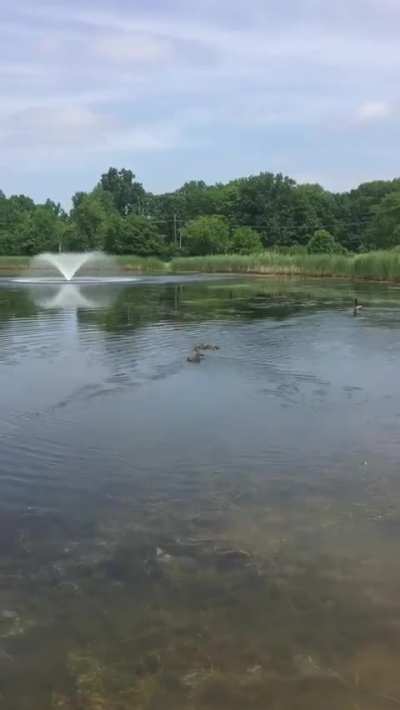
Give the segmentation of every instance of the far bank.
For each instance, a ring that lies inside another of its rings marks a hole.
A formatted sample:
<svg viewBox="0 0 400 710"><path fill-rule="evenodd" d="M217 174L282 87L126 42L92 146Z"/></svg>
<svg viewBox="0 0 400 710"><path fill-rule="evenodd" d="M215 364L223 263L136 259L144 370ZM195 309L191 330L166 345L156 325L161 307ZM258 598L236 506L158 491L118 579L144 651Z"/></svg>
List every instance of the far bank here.
<svg viewBox="0 0 400 710"><path fill-rule="evenodd" d="M316 277L335 277L353 280L364 280L400 283L400 252L393 250L389 251L376 251L354 255L318 254L282 254L271 251L250 255L217 255L190 257L177 257L169 261L163 261L155 257L146 258L129 255L115 257L117 265L124 271L140 273L227 273ZM25 272L30 268L30 256L1 256L0 261L0 273L4 275Z"/></svg>

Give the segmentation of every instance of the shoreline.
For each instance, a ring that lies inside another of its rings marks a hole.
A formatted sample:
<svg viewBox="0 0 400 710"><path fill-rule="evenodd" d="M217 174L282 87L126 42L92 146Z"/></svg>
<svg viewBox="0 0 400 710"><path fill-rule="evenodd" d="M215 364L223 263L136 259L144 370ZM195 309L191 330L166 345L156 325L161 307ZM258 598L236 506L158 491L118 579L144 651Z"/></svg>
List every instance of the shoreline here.
<svg viewBox="0 0 400 710"><path fill-rule="evenodd" d="M115 262L121 272L152 275L183 274L229 275L278 278L333 279L355 283L378 283L392 285L400 284L400 251L372 252L349 256L320 254L304 255L291 255L268 252L252 255L219 255L204 257L177 257L168 262L154 257L116 256ZM31 256L0 256L0 277L15 276L26 273L30 266ZM99 269L88 267L84 272L95 274L99 273ZM32 276L37 271L32 268Z"/></svg>

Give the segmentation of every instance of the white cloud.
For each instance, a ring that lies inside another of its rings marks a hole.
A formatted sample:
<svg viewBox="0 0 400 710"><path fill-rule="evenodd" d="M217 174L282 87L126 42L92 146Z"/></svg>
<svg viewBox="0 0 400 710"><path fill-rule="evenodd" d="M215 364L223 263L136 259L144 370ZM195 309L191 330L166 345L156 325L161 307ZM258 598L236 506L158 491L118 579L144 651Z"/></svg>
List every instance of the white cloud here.
<svg viewBox="0 0 400 710"><path fill-rule="evenodd" d="M145 125L123 121L119 118L98 112L86 107L66 106L62 107L37 107L0 117L0 152L3 162L13 156L23 155L27 159L37 159L44 155L49 161L55 158L70 161L95 153L112 153L116 151L153 151L168 150L175 146L179 139L179 129L172 123L149 123Z"/></svg>
<svg viewBox="0 0 400 710"><path fill-rule="evenodd" d="M118 33L99 37L95 42L95 49L100 56L113 61L143 64L152 64L167 60L172 54L172 47L170 43L164 40L147 35L134 34L128 35Z"/></svg>
<svg viewBox="0 0 400 710"><path fill-rule="evenodd" d="M336 23L329 24L323 21L324 13L308 14L305 6L301 22L282 12L277 22L270 22L268 15L260 22L251 22L251 18L256 21L256 3L253 12L248 13L249 22L242 26L233 27L225 23L214 24L211 12L187 20L187 15L160 12L153 13L140 9L124 12L113 10L89 9L83 5L79 8L46 6L36 7L31 13L54 21L70 23L70 27L87 27L92 31L118 32L123 45L125 34L129 44L129 35L133 33L156 37L158 42L162 40L189 43L198 42L206 53L212 48L229 62L234 56L253 63L274 59L307 61L317 65L365 67L367 65L373 67L386 65L388 69L400 66L400 55L397 36L380 35L369 32L367 23L355 27L348 16L348 26Z"/></svg>
<svg viewBox="0 0 400 710"><path fill-rule="evenodd" d="M3 116L0 122L0 147L3 143L3 148L10 146L51 145L72 145L85 140L92 140L94 135L99 135L106 127L106 121L99 115L85 107L71 106L66 106L62 108L36 107L9 114L8 116Z"/></svg>
<svg viewBox="0 0 400 710"><path fill-rule="evenodd" d="M328 7L325 0L285 0L284 7L261 0L218 1L176 0L167 3L123 0L72 3L65 0L25 0L8 7L0 25L0 157L3 165L15 155L43 156L43 164L56 156L61 169L63 165L97 163L105 153L119 153L128 163L135 151L152 152L190 145L184 160L179 158L167 167L160 165L160 173L196 172L196 159L213 166L213 153L223 148L236 175L246 170L246 154L255 154L262 170L271 167L271 144L279 151L289 150L289 159L281 167L288 172L314 173L309 145L319 154L325 175L334 170L337 152L333 145L338 133L344 150L366 140L368 126L395 117L399 113L398 76L400 69L400 50L394 29L400 12L400 0L339 0ZM374 139L382 158L383 143L376 133ZM365 154L364 145L358 159L361 173ZM297 158L292 157L295 146L300 146ZM224 171L224 164L212 169Z"/></svg>
<svg viewBox="0 0 400 710"><path fill-rule="evenodd" d="M358 109L357 114L358 119L362 122L374 122L383 120L391 116L392 112L392 107L389 102L385 101L368 101L361 104Z"/></svg>

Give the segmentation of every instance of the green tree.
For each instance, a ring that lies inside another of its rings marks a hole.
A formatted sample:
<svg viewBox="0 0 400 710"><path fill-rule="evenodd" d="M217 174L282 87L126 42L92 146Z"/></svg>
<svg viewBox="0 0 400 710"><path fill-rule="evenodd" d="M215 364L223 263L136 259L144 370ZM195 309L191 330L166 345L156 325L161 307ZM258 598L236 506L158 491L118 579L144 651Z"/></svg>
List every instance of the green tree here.
<svg viewBox="0 0 400 710"><path fill-rule="evenodd" d="M369 229L366 235L366 242L369 247L375 249L379 248L382 249L391 248L400 244L400 190L387 195L381 202L377 208Z"/></svg>
<svg viewBox="0 0 400 710"><path fill-rule="evenodd" d="M262 235L264 246L277 244L287 245L296 240L296 231L291 213L294 193L296 186L295 181L281 174L261 173L260 175L254 176L237 181L237 198L234 205L235 223L253 227Z"/></svg>
<svg viewBox="0 0 400 710"><path fill-rule="evenodd" d="M338 230L336 234L339 241L347 248L353 251L357 251L367 246L371 238L371 228L380 205L387 196L400 189L400 178L390 181L377 180L365 183L347 193L335 195L337 206L337 220Z"/></svg>
<svg viewBox="0 0 400 710"><path fill-rule="evenodd" d="M164 241L160 234L156 225L148 218L138 215L133 214L122 220L114 235L114 240L111 251L118 254L134 254L138 256L150 256L152 255L163 256L165 249Z"/></svg>
<svg viewBox="0 0 400 710"><path fill-rule="evenodd" d="M225 219L220 216L204 216L190 221L183 229L183 245L185 250L191 255L206 255L222 253L228 253L230 246L230 242L229 227Z"/></svg>
<svg viewBox="0 0 400 710"><path fill-rule="evenodd" d="M315 232L308 242L307 249L309 253L334 253L340 251L340 247L335 241L333 236L326 229L320 229L315 231Z"/></svg>
<svg viewBox="0 0 400 710"><path fill-rule="evenodd" d="M232 252L240 254L245 254L261 252L263 250L263 246L261 238L258 232L249 227L239 227L234 230L232 237Z"/></svg>
<svg viewBox="0 0 400 710"><path fill-rule="evenodd" d="M21 232L26 221L35 209L34 201L24 195L15 195L8 198L2 198L0 201L0 253L5 254L22 255L24 254L21 236Z"/></svg>
<svg viewBox="0 0 400 710"><path fill-rule="evenodd" d="M100 250L105 248L108 228L110 219L114 212L110 205L110 199L102 197L95 190L93 193L81 195L74 208L71 213L71 218L72 228L68 232L68 248L75 249L80 251L89 250Z"/></svg>
<svg viewBox="0 0 400 710"><path fill-rule="evenodd" d="M83 191L78 191L73 195L72 199L73 209L77 209L79 206L82 200L89 194Z"/></svg>
<svg viewBox="0 0 400 710"><path fill-rule="evenodd" d="M285 249L306 247L310 236L325 229L334 240L312 236L309 249L339 251L341 247L355 252L369 248L389 248L400 243L399 226L400 179L365 183L347 193L335 194L324 190L320 185L298 184L291 178L267 172L221 184L208 185L203 181L189 181L173 192L157 195L146 192L131 170L110 168L90 193L78 192L73 196L70 214L65 214L59 205L49 200L38 206L26 195L7 196L0 190L0 254L33 254L44 249L57 249L60 238L64 249L79 250L104 248L109 251L163 254L172 253L181 229L185 252L193 254L220 253L232 250L241 252L259 248L259 238L263 247ZM238 227L249 230L235 234ZM235 227L233 239L228 236ZM256 239L251 231L260 235Z"/></svg>
<svg viewBox="0 0 400 710"><path fill-rule="evenodd" d="M17 246L14 233L9 230L0 230L0 256L13 255L20 255L21 253L18 246Z"/></svg>
<svg viewBox="0 0 400 710"><path fill-rule="evenodd" d="M111 193L115 207L121 215L125 216L131 213L143 214L145 202L145 191L141 183L137 182L134 174L131 170L123 169L119 170L111 167L108 171L101 176L99 187L106 192Z"/></svg>
<svg viewBox="0 0 400 710"><path fill-rule="evenodd" d="M26 213L20 227L18 236L21 254L32 255L45 251L57 251L60 243L62 230L60 221L57 212L51 202L44 205L38 205L32 212Z"/></svg>

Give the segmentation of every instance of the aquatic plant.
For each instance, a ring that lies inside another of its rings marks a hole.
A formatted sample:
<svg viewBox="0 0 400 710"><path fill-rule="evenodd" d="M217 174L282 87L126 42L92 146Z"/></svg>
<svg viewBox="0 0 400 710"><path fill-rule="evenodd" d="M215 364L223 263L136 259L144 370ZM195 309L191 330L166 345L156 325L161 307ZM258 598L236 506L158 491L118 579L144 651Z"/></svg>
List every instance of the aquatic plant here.
<svg viewBox="0 0 400 710"><path fill-rule="evenodd" d="M320 253L312 254L293 251L289 253L283 253L276 251L268 251L250 254L222 254L188 257L177 257L168 262L154 257L141 257L130 255L115 257L115 261L122 270L144 273L166 274L171 273L227 273L294 276L333 277L364 280L400 282L400 251L395 250L375 251L354 255ZM0 271L12 273L28 268L29 260L24 257L0 257Z"/></svg>
<svg viewBox="0 0 400 710"><path fill-rule="evenodd" d="M171 260L170 269L174 272L241 273L267 274L272 275L334 277L383 281L400 281L400 254L395 251L377 251L356 255L326 254L284 254L270 251L259 254L245 255L219 255L200 257L182 257Z"/></svg>

